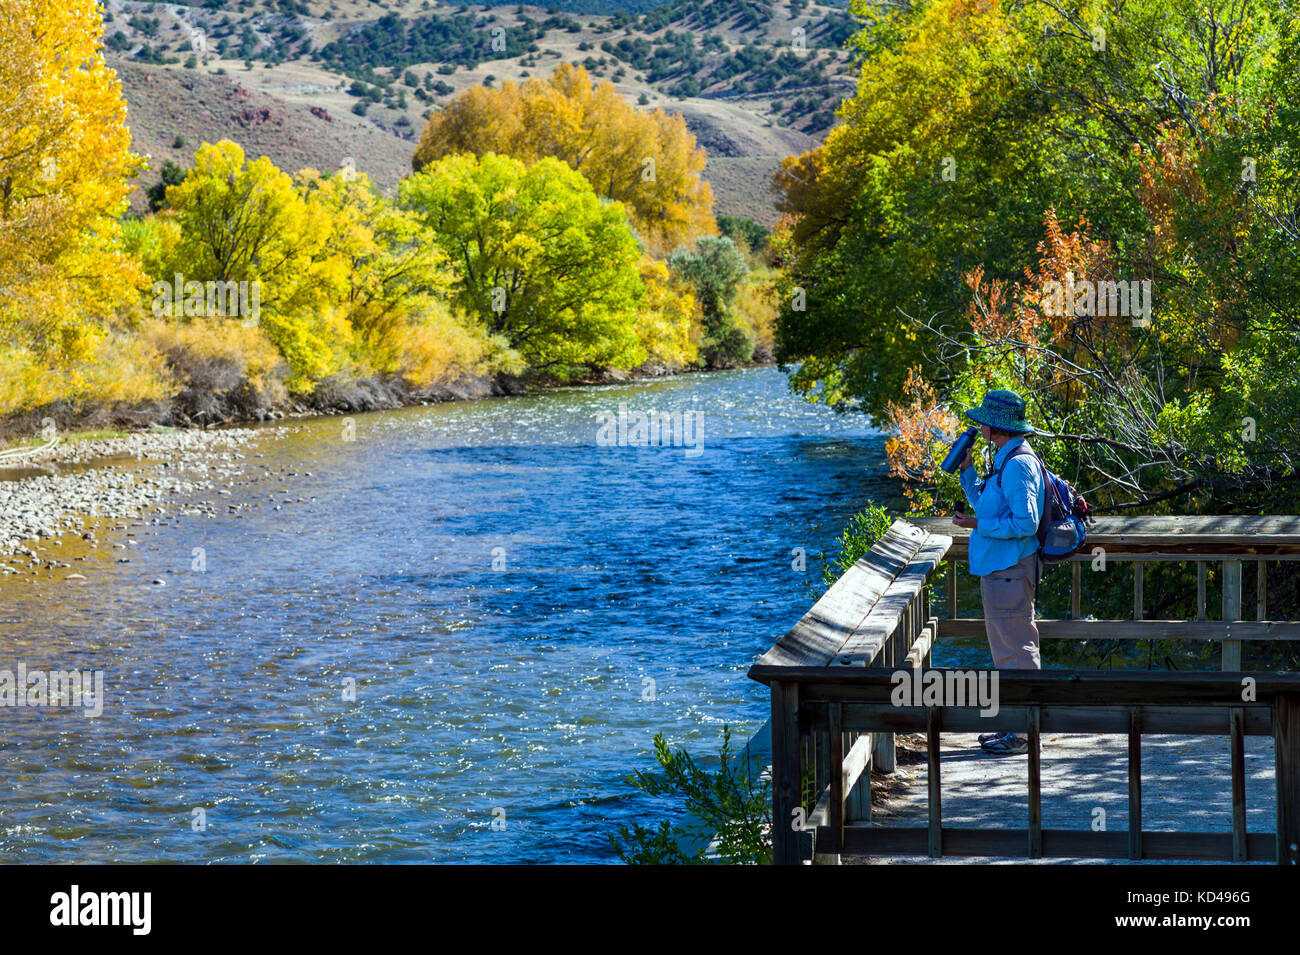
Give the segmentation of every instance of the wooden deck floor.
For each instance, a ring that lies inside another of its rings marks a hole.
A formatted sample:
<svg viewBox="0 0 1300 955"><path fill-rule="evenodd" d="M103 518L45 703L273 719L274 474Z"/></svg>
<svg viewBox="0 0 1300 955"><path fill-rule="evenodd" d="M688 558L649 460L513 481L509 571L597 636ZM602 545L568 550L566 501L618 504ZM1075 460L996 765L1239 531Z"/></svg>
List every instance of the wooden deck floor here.
<svg viewBox="0 0 1300 955"><path fill-rule="evenodd" d="M1231 831L1231 791L1228 737L1155 735L1143 738L1143 830ZM1107 831L1127 829L1127 742L1124 736L1094 734L1044 735L1042 755L1042 808L1044 828L1090 830L1097 810L1104 810ZM974 734L943 734L941 766L944 827L1023 829L1027 821L1026 756L993 757L981 752ZM873 824L888 826L923 826L927 822L927 777L923 737L901 739L893 796L873 815ZM1247 830L1270 833L1275 829L1275 789L1271 737L1247 736L1245 740ZM1110 864L1111 860L992 858L865 857L845 855L843 864L938 863L1093 863Z"/></svg>

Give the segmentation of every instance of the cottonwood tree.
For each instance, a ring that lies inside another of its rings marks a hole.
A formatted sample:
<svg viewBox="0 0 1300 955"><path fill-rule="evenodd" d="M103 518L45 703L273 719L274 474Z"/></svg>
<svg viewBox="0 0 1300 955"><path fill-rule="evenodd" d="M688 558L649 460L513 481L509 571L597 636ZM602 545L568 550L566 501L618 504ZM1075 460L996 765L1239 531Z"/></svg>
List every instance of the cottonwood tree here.
<svg viewBox="0 0 1300 955"><path fill-rule="evenodd" d="M693 286L701 309L703 321L703 335L700 345L701 356L710 367L721 367L749 361L752 356L754 345L751 335L735 321L734 305L740 285L748 273L744 257L731 238L703 237L698 239L693 249L680 249L668 256L667 263L672 272Z"/></svg>
<svg viewBox="0 0 1300 955"><path fill-rule="evenodd" d="M542 369L591 364L631 368L647 358L636 331L638 307L644 291L639 275L640 254L621 203L601 201L583 176L555 158L545 158L529 165L508 156L461 154L445 157L404 180L399 187L400 204L414 211L453 269L452 302L477 318L494 334L503 335L531 366Z"/></svg>
<svg viewBox="0 0 1300 955"><path fill-rule="evenodd" d="M91 0L51 4L42 0L7 0L0 20L0 347L7 359L34 369L42 362L73 364L86 359L117 309L135 298L143 277L133 260L121 251L119 217L125 210L130 189L126 180L140 171L144 161L129 152L130 138L120 84L103 59L100 8Z"/></svg>
<svg viewBox="0 0 1300 955"><path fill-rule="evenodd" d="M584 68L562 63L549 79L530 78L521 85L506 81L498 90L474 86L449 100L443 109L430 116L411 162L416 171L445 156L463 152L504 154L531 163L547 156L558 159L584 175L598 195L623 203L633 225L653 255L668 251L701 235L715 234L711 187L701 178L706 158L680 116L657 110L642 113L623 100L608 80L594 85Z"/></svg>
<svg viewBox="0 0 1300 955"><path fill-rule="evenodd" d="M776 180L785 217L773 237L773 251L786 265L777 335L777 359L797 364L793 386L834 406L905 424L943 407L974 406L988 387L1013 387L1031 399L1031 418L1057 437L1039 441L1050 462L1112 509L1292 507L1300 390L1287 370L1300 360L1300 257L1296 25L1290 11L1265 0L1163 0L1111 8L1044 0L1018 4L923 0L912 5L865 10L874 22L854 40L864 56L858 91L822 147L786 161ZM1040 308L1044 282L1065 279L1151 282L1153 323L1134 328L1130 316L1080 315L1065 323ZM933 474L916 486L944 489L945 475ZM923 463L902 453L900 460L919 476ZM794 287L807 293L797 309Z"/></svg>

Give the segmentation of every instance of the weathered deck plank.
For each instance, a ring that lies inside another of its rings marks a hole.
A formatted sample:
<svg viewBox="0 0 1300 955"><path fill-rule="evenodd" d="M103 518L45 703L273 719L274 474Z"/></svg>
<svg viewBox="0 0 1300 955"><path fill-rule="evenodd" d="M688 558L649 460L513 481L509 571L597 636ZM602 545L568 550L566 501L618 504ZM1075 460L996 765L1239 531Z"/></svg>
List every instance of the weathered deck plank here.
<svg viewBox="0 0 1300 955"><path fill-rule="evenodd" d="M835 666L867 666L876 661L880 651L914 596L926 583L926 579L943 557L951 541L946 537L930 537L916 553L908 567L899 574L881 596L872 610L848 638L833 660Z"/></svg>
<svg viewBox="0 0 1300 955"><path fill-rule="evenodd" d="M896 521L876 545L847 571L786 634L758 660L756 665L772 667L785 666L814 666L828 664L925 542L926 534L905 521Z"/></svg>

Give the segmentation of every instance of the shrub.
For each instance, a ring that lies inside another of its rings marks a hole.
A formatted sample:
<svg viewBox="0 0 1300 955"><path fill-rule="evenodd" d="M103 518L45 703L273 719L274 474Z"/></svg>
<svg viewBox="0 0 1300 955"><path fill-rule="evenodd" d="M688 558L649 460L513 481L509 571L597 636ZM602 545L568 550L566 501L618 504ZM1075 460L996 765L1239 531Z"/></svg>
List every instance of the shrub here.
<svg viewBox="0 0 1300 955"><path fill-rule="evenodd" d="M833 584L885 534L893 522L893 518L887 508L872 503L851 518L836 542L838 549L836 556L828 560L824 553L820 555L822 580L828 587Z"/></svg>
<svg viewBox="0 0 1300 955"><path fill-rule="evenodd" d="M719 230L723 236L731 238L751 253L758 253L765 247L769 239L770 231L758 223L745 217L721 215L716 218Z"/></svg>
<svg viewBox="0 0 1300 955"><path fill-rule="evenodd" d="M136 404L164 399L174 391L174 379L168 370L164 358L153 344L121 329L115 329L99 343L91 360L78 364L71 393L76 401L97 404Z"/></svg>
<svg viewBox="0 0 1300 955"><path fill-rule="evenodd" d="M463 376L501 370L517 373L522 370L518 357L501 338L494 337L472 320L455 313L442 302L429 299L419 305L413 315L402 311L372 316L359 312L353 314L352 321L357 327L358 373L399 376L413 388L419 390L441 381L454 380Z"/></svg>
<svg viewBox="0 0 1300 955"><path fill-rule="evenodd" d="M653 776L637 771L631 782L635 787L652 796L681 796L690 820L676 826L664 819L654 831L637 824L622 827L609 840L621 859L630 864L708 864L714 861L705 854L711 839L716 836L718 864L771 864L771 781L758 762L732 752L729 726L724 728L718 770L711 772L700 768L685 749L670 750L661 733L654 737L656 759L663 776ZM689 853L682 847L693 843L700 847Z"/></svg>
<svg viewBox="0 0 1300 955"><path fill-rule="evenodd" d="M770 268L756 268L749 271L738 287L733 307L733 312L737 323L753 343L753 352L761 352L770 358L775 346L775 323L777 312L775 285L777 273Z"/></svg>
<svg viewBox="0 0 1300 955"><path fill-rule="evenodd" d="M197 318L182 322L152 320L145 325L141 337L163 357L179 390L177 405L183 412L192 415L202 412L217 413L230 406L245 413L272 405L286 398L284 360L260 328L221 318Z"/></svg>

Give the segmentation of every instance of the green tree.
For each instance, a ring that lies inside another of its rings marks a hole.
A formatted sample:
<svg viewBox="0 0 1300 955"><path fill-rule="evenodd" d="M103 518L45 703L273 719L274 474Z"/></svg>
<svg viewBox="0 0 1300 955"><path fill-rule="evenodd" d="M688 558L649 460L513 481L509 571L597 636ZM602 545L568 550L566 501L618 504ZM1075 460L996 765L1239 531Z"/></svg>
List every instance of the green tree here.
<svg viewBox="0 0 1300 955"><path fill-rule="evenodd" d="M758 253L764 250L771 231L753 220L738 216L719 215L717 219L719 230L723 236L728 237L741 244L751 253Z"/></svg>
<svg viewBox="0 0 1300 955"><path fill-rule="evenodd" d="M130 152L131 137L119 80L103 59L101 9L90 0L72 0L62 5L19 0L6 4L0 23L0 367L11 357L19 364L54 362L70 367L87 358L117 308L133 300L141 275L135 263L119 253L120 220L130 188L126 181L138 172L143 161Z"/></svg>
<svg viewBox="0 0 1300 955"><path fill-rule="evenodd" d="M499 90L471 86L430 117L411 161L415 170L445 156L463 152L504 154L531 163L545 156L558 158L583 174L600 196L622 203L637 233L655 256L697 236L715 233L711 186L702 178L706 157L681 117L658 110L643 113L624 101L610 81L593 84L585 69L562 63L549 79L532 78L519 85L506 81Z"/></svg>
<svg viewBox="0 0 1300 955"><path fill-rule="evenodd" d="M878 416L901 389L908 367L924 359L924 347L904 313L928 315L959 309L966 297L961 274L979 262L998 274L1016 274L1033 246L1049 194L1028 170L1037 167L1043 148L1029 132L1043 107L1031 97L1017 97L1017 75L1035 62L1001 4L932 0L885 13L855 0L854 11L873 22L860 39L865 55L856 96L842 106L842 121L819 149L785 160L775 180L783 211L793 214L793 224L773 238L776 252L787 264L777 325L777 360L800 365L791 378L795 389L841 408L859 408Z"/></svg>
<svg viewBox="0 0 1300 955"><path fill-rule="evenodd" d="M453 269L452 299L456 305L478 318L492 333L505 336L533 367L558 371L581 364L632 368L647 357L636 333L637 305L644 291L639 275L639 250L620 203L601 201L581 174L549 156L529 166L511 157L461 154L443 158L404 180L399 188L400 204L414 211Z"/></svg>
<svg viewBox="0 0 1300 955"><path fill-rule="evenodd" d="M774 254L786 263L777 328L777 359L797 366L793 387L842 409L860 409L896 426L906 418L920 436L928 416L948 405L969 406L990 386L1019 389L1047 431L1070 436L1045 449L1059 469L1112 507L1213 501L1219 510L1249 501L1249 487L1272 494L1293 486L1293 390L1263 369L1296 358L1300 244L1294 214L1297 171L1294 22L1290 12L1267 0L1158 0L1115 7L1086 2L1058 4L926 0L904 7L879 7L854 0L854 10L872 22L854 41L864 59L858 88L822 147L786 161L776 180L788 218L773 238ZM1049 316L1041 305L1047 281L1149 281L1154 297L1151 328L1098 312ZM919 399L918 381L937 392L902 415L892 404ZM1240 438L1247 418L1260 425L1256 437Z"/></svg>
<svg viewBox="0 0 1300 955"><path fill-rule="evenodd" d="M179 185L184 179L186 174L185 168L169 159L164 161L159 182L150 187L146 193L149 203L150 210L155 212L167 206L166 199L166 191L169 186Z"/></svg>
<svg viewBox="0 0 1300 955"><path fill-rule="evenodd" d="M671 270L694 287L703 317L704 337L700 344L700 353L708 367L722 367L749 361L753 353L754 343L748 332L736 322L733 309L739 287L748 272L744 257L731 238L703 237L697 240L694 251L680 248L666 259Z"/></svg>

